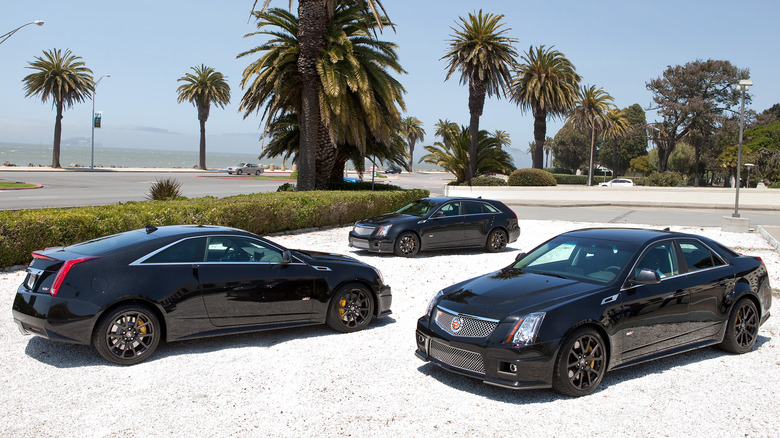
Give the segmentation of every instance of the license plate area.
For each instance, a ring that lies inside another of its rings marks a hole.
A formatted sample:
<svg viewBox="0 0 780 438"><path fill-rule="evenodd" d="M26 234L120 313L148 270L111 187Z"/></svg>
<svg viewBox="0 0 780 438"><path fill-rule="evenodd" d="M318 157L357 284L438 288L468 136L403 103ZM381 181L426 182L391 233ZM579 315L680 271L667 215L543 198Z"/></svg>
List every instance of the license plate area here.
<svg viewBox="0 0 780 438"><path fill-rule="evenodd" d="M25 287L29 290L34 291L36 286L37 286L38 280L43 271L38 269L27 268L28 275L25 281Z"/></svg>

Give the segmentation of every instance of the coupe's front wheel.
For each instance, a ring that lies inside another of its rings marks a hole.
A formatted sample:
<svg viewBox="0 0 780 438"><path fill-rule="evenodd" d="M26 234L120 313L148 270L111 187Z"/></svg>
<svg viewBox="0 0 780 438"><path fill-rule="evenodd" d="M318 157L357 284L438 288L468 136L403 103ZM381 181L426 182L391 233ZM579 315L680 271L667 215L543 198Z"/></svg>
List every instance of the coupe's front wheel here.
<svg viewBox="0 0 780 438"><path fill-rule="evenodd" d="M373 296L367 288L359 284L348 284L339 289L331 300L326 320L327 324L333 329L340 332L347 333L361 330L366 327L372 318L374 309L374 301Z"/></svg>
<svg viewBox="0 0 780 438"><path fill-rule="evenodd" d="M394 253L399 256L411 257L417 254L420 248L420 239L412 232L408 231L401 234L396 240L394 249Z"/></svg>
<svg viewBox="0 0 780 438"><path fill-rule="evenodd" d="M553 389L564 395L577 397L592 393L602 380L606 370L607 358L604 341L597 331L588 327L583 327L575 331L566 338L556 360L553 373Z"/></svg>
<svg viewBox="0 0 780 438"><path fill-rule="evenodd" d="M494 229L489 233L485 248L487 252L495 253L503 251L506 248L508 241L507 235L505 231L501 229Z"/></svg>
<svg viewBox="0 0 780 438"><path fill-rule="evenodd" d="M121 365L132 365L144 361L153 353L160 341L161 333L159 321L153 312L146 307L137 305L123 305L101 318L93 335L93 343L99 354L109 361Z"/></svg>
<svg viewBox="0 0 780 438"><path fill-rule="evenodd" d="M759 325L759 318L757 309L753 301L747 298L743 298L736 303L728 321L724 339L720 345L720 348L731 353L741 354L750 351L756 343Z"/></svg>

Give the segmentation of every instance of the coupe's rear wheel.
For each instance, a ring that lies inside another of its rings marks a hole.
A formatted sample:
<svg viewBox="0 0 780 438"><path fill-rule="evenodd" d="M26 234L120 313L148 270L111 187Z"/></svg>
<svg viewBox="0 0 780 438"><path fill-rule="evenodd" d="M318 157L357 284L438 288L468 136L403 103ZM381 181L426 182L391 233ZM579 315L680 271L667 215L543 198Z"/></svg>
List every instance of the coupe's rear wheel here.
<svg viewBox="0 0 780 438"><path fill-rule="evenodd" d="M399 235L395 242L394 253L399 256L411 257L417 254L420 248L420 241L416 234L408 231Z"/></svg>
<svg viewBox="0 0 780 438"><path fill-rule="evenodd" d="M566 338L559 353L555 363L553 378L553 388L562 394L570 396L582 396L592 393L602 380L606 369L606 353L603 339L595 329L584 327L575 331Z"/></svg>
<svg viewBox="0 0 780 438"><path fill-rule="evenodd" d="M505 231L501 229L494 229L489 233L485 248L487 252L495 253L503 251L506 248L508 240L507 235Z"/></svg>
<svg viewBox="0 0 780 438"><path fill-rule="evenodd" d="M358 331L366 327L372 318L374 309L374 301L373 296L367 288L359 284L348 284L339 289L331 300L326 320L328 325L334 330L345 333Z"/></svg>
<svg viewBox="0 0 780 438"><path fill-rule="evenodd" d="M756 343L759 325L759 318L757 309L753 301L747 298L743 298L737 302L732 311L728 322L724 339L720 346L723 350L733 353L740 354L750 351Z"/></svg>
<svg viewBox="0 0 780 438"><path fill-rule="evenodd" d="M131 365L144 361L151 355L158 345L161 335L159 321L152 311L145 307L131 304L121 306L101 318L93 335L93 344L101 356L114 363L121 365Z"/></svg>

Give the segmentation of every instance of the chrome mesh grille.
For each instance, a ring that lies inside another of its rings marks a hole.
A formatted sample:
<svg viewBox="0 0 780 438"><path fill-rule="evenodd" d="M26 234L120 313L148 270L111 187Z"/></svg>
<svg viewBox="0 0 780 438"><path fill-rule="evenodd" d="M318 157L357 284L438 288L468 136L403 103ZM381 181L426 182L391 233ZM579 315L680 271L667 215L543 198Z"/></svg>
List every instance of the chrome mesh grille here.
<svg viewBox="0 0 780 438"><path fill-rule="evenodd" d="M368 227L359 225L355 225L353 231L356 235L363 236L367 236L372 234L375 229L374 227Z"/></svg>
<svg viewBox="0 0 780 438"><path fill-rule="evenodd" d="M463 337L479 338L489 336L499 323L497 321L481 319L467 316L458 315L445 311L437 307L435 320L438 326L449 333L454 336Z"/></svg>
<svg viewBox="0 0 780 438"><path fill-rule="evenodd" d="M481 354L449 346L440 342L435 339L430 339L429 356L439 361L454 367L478 373L484 375L485 373L485 366Z"/></svg>

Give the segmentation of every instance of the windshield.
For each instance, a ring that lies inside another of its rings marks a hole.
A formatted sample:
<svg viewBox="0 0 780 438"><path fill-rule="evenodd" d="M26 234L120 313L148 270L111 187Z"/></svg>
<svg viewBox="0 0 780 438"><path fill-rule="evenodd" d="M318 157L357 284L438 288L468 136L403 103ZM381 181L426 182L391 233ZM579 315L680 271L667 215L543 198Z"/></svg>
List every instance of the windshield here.
<svg viewBox="0 0 780 438"><path fill-rule="evenodd" d="M612 282L624 269L638 249L639 245L622 242L595 239L579 238L571 236L559 236L541 245L514 264L512 268L528 272L605 284Z"/></svg>
<svg viewBox="0 0 780 438"><path fill-rule="evenodd" d="M435 203L429 200L421 199L412 202L397 210L395 213L411 215L421 217L427 214L436 207Z"/></svg>

